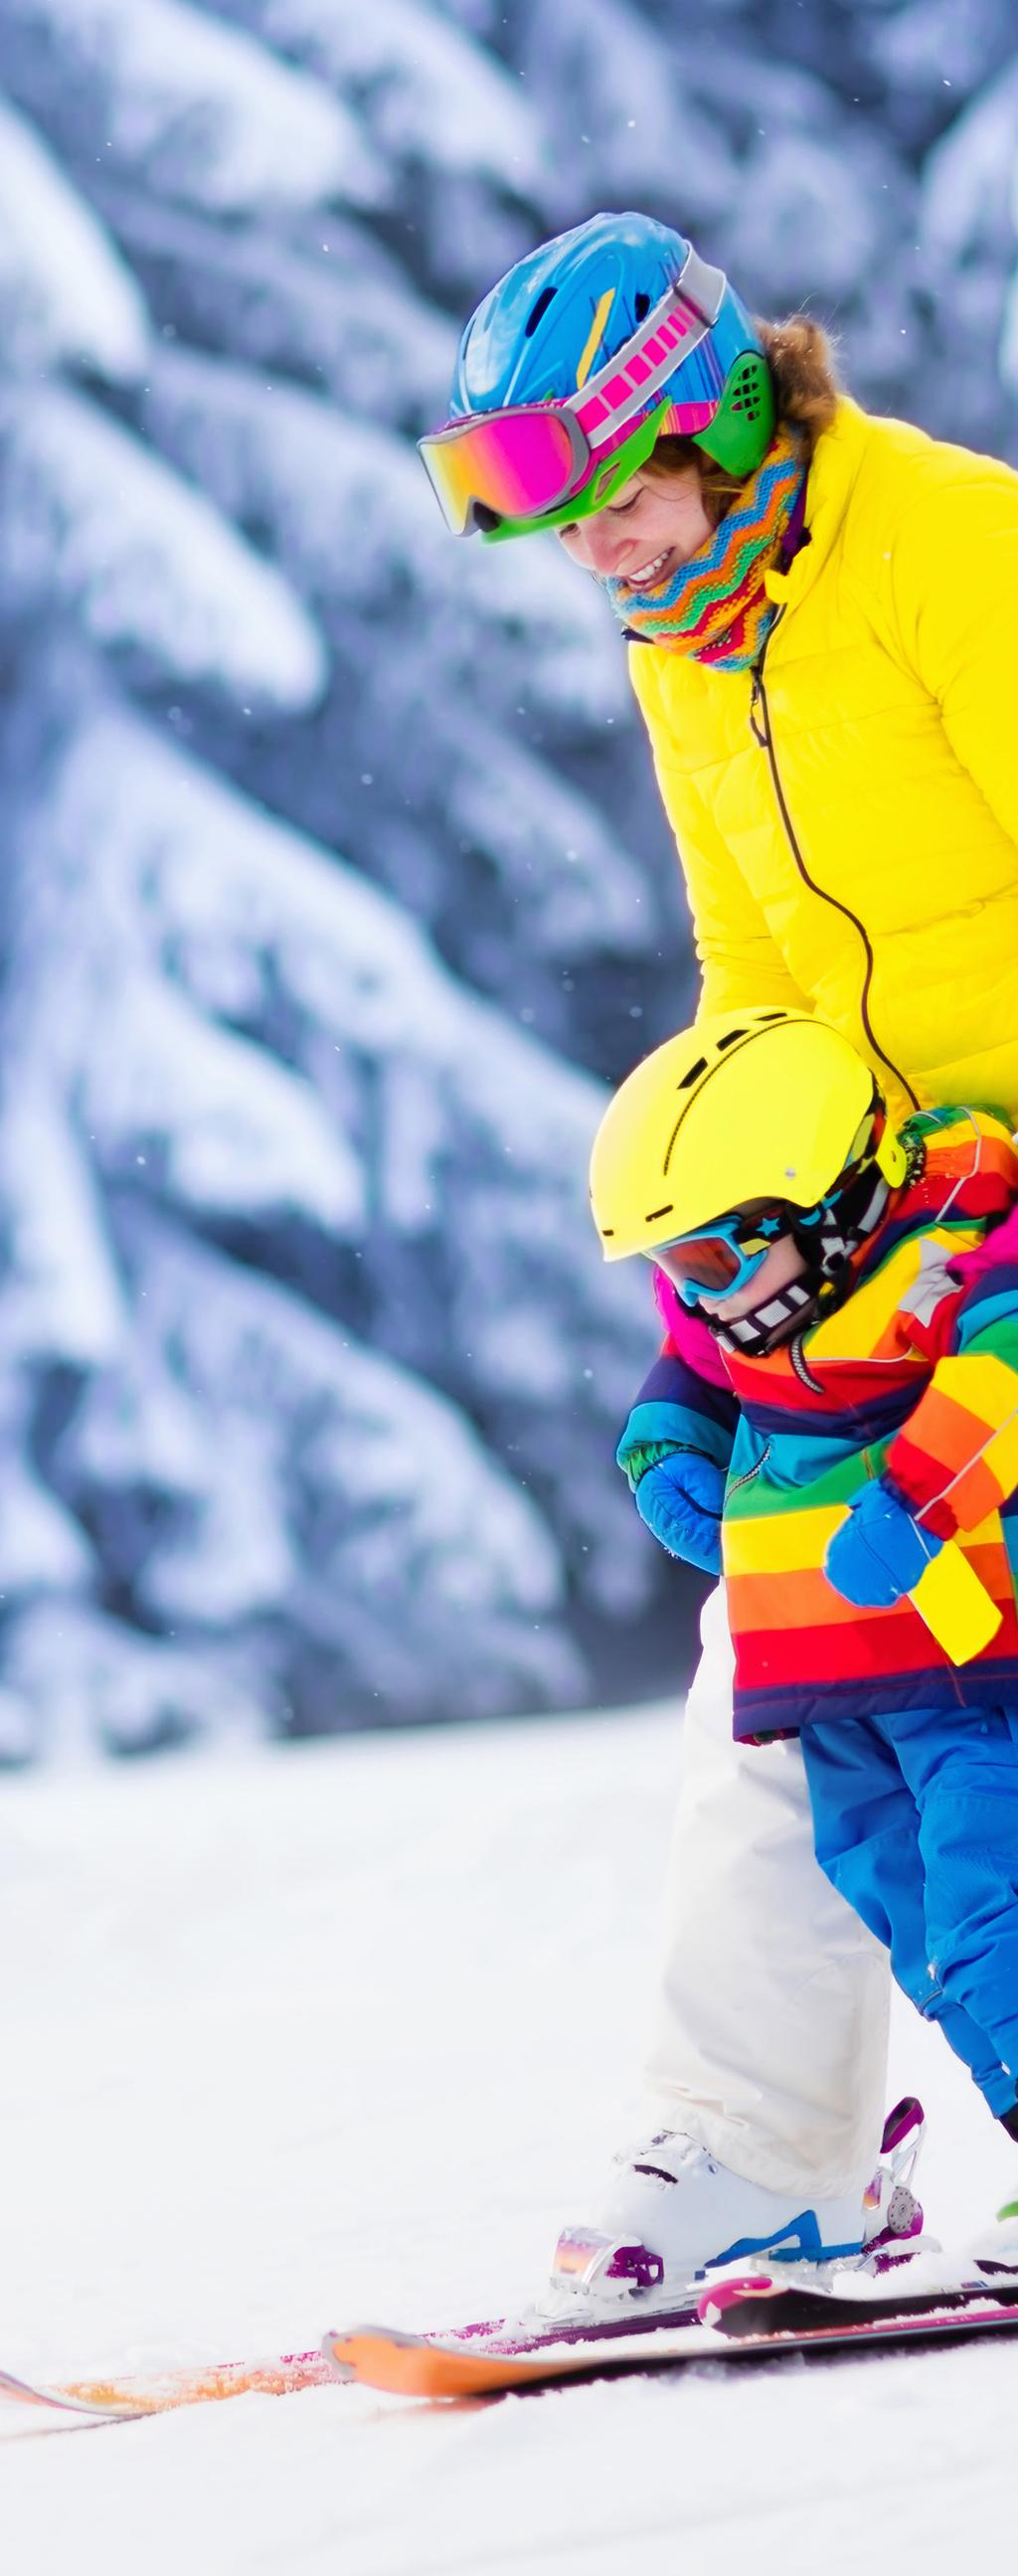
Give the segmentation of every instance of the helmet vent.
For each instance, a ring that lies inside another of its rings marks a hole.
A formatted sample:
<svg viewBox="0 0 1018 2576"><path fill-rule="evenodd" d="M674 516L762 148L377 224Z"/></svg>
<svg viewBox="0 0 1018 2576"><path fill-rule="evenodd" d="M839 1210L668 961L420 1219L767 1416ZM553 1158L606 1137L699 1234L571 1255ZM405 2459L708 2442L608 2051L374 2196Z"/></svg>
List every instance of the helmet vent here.
<svg viewBox="0 0 1018 2576"><path fill-rule="evenodd" d="M726 1031L717 1041L717 1052L721 1052L738 1042L750 1033L743 1027Z"/></svg>
<svg viewBox="0 0 1018 2576"><path fill-rule="evenodd" d="M548 285L542 290L528 316L525 325L525 336L532 336L555 296L556 290L555 285Z"/></svg>
<svg viewBox="0 0 1018 2576"><path fill-rule="evenodd" d="M680 1089L689 1088L707 1071L707 1061L706 1057L701 1057L693 1064L681 1079L677 1087Z"/></svg>
<svg viewBox="0 0 1018 2576"><path fill-rule="evenodd" d="M731 406L734 411L740 412L752 426L761 418L762 404L761 373L758 360L754 359L738 368L733 379L731 394Z"/></svg>
<svg viewBox="0 0 1018 2576"><path fill-rule="evenodd" d="M651 299L647 293L640 291L634 297L634 315L637 325L641 324L650 309Z"/></svg>

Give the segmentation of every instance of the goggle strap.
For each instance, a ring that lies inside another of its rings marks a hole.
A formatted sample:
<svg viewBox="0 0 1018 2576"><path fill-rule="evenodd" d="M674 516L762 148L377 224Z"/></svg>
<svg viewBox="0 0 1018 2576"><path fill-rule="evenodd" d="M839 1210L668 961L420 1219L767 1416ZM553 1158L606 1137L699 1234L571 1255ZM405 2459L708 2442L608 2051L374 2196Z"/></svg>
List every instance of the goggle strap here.
<svg viewBox="0 0 1018 2576"><path fill-rule="evenodd" d="M720 309L725 286L724 273L705 262L691 249L679 277L619 351L587 382L580 397L570 397L560 408L574 412L595 454L638 410L642 413L688 355L708 337Z"/></svg>

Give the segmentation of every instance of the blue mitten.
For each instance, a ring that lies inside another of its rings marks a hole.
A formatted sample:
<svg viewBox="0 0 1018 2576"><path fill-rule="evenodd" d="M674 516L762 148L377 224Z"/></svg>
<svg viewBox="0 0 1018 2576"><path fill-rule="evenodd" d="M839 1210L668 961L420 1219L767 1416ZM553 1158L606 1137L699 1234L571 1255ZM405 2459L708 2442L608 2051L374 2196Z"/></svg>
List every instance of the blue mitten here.
<svg viewBox="0 0 1018 2576"><path fill-rule="evenodd" d="M629 1479L640 1516L666 1551L707 1573L717 1575L721 1570L721 1518L726 1478L723 1469L699 1452L667 1441L628 1445L620 1445L619 1459Z"/></svg>
<svg viewBox="0 0 1018 2576"><path fill-rule="evenodd" d="M938 1553L943 1542L917 1523L912 1514L885 1480L868 1484L828 1544L824 1562L827 1578L843 1598L858 1606L891 1606L903 1595L911 1592L931 1558Z"/></svg>
<svg viewBox="0 0 1018 2576"><path fill-rule="evenodd" d="M669 1553L709 1574L721 1574L721 1519L726 1479L722 1469L695 1451L675 1451L645 1471L634 1491L639 1515Z"/></svg>

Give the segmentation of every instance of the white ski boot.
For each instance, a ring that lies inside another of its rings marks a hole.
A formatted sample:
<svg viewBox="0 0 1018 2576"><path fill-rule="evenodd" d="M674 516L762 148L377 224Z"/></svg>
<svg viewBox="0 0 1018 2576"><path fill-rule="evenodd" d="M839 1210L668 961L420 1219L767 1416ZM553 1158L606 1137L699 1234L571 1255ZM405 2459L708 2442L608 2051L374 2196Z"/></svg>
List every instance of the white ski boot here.
<svg viewBox="0 0 1018 2576"><path fill-rule="evenodd" d="M598 2229L567 2228L559 2239L547 2292L536 2303L536 2315L569 2329L637 2312L656 2318L688 2312L696 2285L709 2272L766 2255L769 2260L814 2266L867 2263L877 2269L904 2256L922 2229L922 2210L909 2187L924 2129L921 2107L911 2097L896 2106L885 2125L881 2163L867 2193L812 2201L767 2189L731 2172L681 2131L662 2130L614 2159L616 2169Z"/></svg>

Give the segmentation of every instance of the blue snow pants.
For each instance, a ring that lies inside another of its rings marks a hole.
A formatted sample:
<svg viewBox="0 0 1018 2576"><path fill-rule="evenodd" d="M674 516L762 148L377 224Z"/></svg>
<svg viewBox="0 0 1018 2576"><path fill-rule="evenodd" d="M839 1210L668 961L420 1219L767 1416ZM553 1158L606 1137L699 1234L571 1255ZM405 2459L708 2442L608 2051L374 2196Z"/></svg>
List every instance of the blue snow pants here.
<svg viewBox="0 0 1018 2576"><path fill-rule="evenodd" d="M1018 1710L1007 1708L910 1711L853 1720L818 1721L802 1728L801 1744L812 1802L816 1856L826 1875L890 1952L895 1979L926 2019L938 2023L998 2118L1015 2108L1018 2091Z"/></svg>

